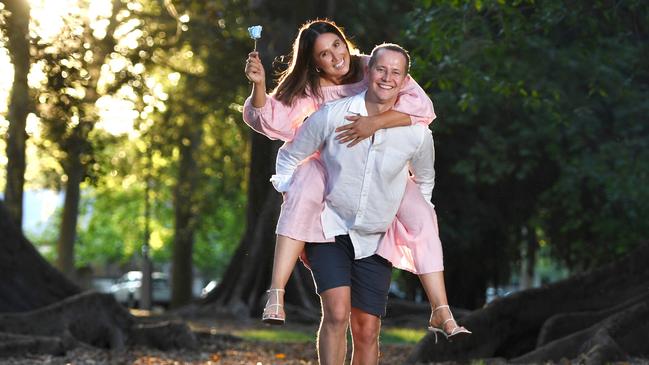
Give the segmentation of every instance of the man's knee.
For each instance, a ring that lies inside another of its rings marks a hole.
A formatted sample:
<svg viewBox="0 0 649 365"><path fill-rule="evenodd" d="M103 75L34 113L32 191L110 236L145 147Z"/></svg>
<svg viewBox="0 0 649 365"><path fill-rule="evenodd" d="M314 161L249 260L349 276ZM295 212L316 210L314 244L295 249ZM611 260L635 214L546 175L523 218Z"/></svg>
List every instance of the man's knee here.
<svg viewBox="0 0 649 365"><path fill-rule="evenodd" d="M359 318L352 318L352 331L354 343L358 344L367 345L371 345L375 344L378 340L379 335L380 331L380 318L370 315L364 315Z"/></svg>
<svg viewBox="0 0 649 365"><path fill-rule="evenodd" d="M323 322L328 325L335 326L347 326L349 319L350 311L343 305L338 306L332 306L323 308Z"/></svg>
<svg viewBox="0 0 649 365"><path fill-rule="evenodd" d="M327 290L321 294L322 300L322 306L323 324L331 326L342 326L346 327L350 319L351 305L349 297L349 287L340 287Z"/></svg>

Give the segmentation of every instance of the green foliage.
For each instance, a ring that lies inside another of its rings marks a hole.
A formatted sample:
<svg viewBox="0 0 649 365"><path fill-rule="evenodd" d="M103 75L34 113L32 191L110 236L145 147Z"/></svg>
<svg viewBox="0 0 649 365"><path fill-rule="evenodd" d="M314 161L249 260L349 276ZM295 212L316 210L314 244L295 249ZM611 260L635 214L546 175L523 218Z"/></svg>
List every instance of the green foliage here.
<svg viewBox="0 0 649 365"><path fill-rule="evenodd" d="M41 150L39 186L61 188L63 168L46 161L56 160L64 167L70 153L79 153L87 175L83 189L76 254L77 265L130 262L140 251L144 238L144 192L147 179L151 182L151 241L153 258L158 262L170 261L174 229L173 191L179 176L178 151L186 142L183 125L201 129L201 149L197 157L198 183L191 200L177 203L191 206L197 217L194 261L199 270L210 276L220 275L243 230L247 168L247 129L241 125L239 109L248 86L244 79L239 58L231 54L243 54L247 45L245 27L241 24L241 3L187 2L178 5L188 7L175 9L172 4L145 1L120 3L130 11L119 13L114 24L120 35L113 39L109 28L107 37L93 37L81 15L65 17L66 26L58 37L48 42L36 39L36 60L45 74L38 93L41 132L34 140ZM95 126L100 114L96 104L101 96L109 96L133 106L139 117L136 121L137 130L127 135L115 136ZM45 234L34 238L45 247L54 247L55 226L53 220ZM184 13L191 17L180 19Z"/></svg>
<svg viewBox="0 0 649 365"><path fill-rule="evenodd" d="M140 126L146 144L162 163L155 164L151 170L155 180L169 188L167 202L179 198L170 190L178 185L183 175L179 151L190 143L197 144L199 150L191 156L197 169L186 177L195 180L188 200L173 203L190 206L193 217L190 224L196 229L193 257L193 262L200 271L211 277L221 274L244 229L245 195L248 157L247 130L240 121L240 108L248 86L243 76L240 59L232 55L245 54L249 44L245 27L241 25L241 3L186 2L178 5L177 12L188 16L183 24L164 21L164 12L160 15L158 23L145 24L143 28L155 28L168 35L180 25L181 32L176 34L176 38L164 47L156 50L154 57L147 63L147 68L167 95L164 109L150 115ZM192 136L200 136L198 140L191 141Z"/></svg>
<svg viewBox="0 0 649 365"><path fill-rule="evenodd" d="M102 265L114 263L123 263L128 260L141 243L143 239L142 228L142 200L136 190L132 188L127 191L95 191L85 194L80 212L81 219L75 251L75 262L78 267L90 265ZM84 217L89 221L84 223Z"/></svg>
<svg viewBox="0 0 649 365"><path fill-rule="evenodd" d="M502 264L516 258L520 228L531 223L542 229L554 255L575 268L584 268L608 261L649 236L649 211L644 203L649 197L649 153L649 125L645 122L649 107L649 65L646 61L649 50L648 34L649 12L647 3L642 1L613 2L509 1L422 1L419 9L411 13L413 26L405 33L414 57L413 73L432 95L440 118L432 125L436 137L438 181L435 198L449 250L477 256L476 252L487 252L488 263L482 262L477 266L500 277L506 272Z"/></svg>

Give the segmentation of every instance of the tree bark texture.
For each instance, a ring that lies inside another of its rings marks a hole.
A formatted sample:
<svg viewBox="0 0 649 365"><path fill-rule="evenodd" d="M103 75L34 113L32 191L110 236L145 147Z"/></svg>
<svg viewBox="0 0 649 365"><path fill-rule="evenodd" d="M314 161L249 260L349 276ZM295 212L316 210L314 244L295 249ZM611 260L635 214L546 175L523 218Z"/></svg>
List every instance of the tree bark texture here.
<svg viewBox="0 0 649 365"><path fill-rule="evenodd" d="M624 361L631 357L649 356L649 348L645 345L649 334L649 305L647 289L649 285L649 244L645 243L622 259L587 273L580 274L559 282L539 288L522 291L494 301L482 309L472 312L459 322L472 330L473 334L462 342L454 343L443 342L435 345L433 336L428 335L422 339L407 359L409 363L501 357L516 362L528 363L533 362L556 361L563 358L594 364L610 361Z"/></svg>
<svg viewBox="0 0 649 365"><path fill-rule="evenodd" d="M29 89L27 79L30 66L30 51L29 30L30 8L27 0L5 0L3 2L10 13L6 20L6 27L8 39L7 46L14 69L14 78L9 101L8 116L9 125L6 150L7 158L7 169L5 193L5 202L14 221L22 228L22 222L24 177L26 165L25 151L27 135L25 131L27 117L30 107Z"/></svg>
<svg viewBox="0 0 649 365"><path fill-rule="evenodd" d="M176 307L186 304L192 299L193 262L192 254L197 218L197 197L195 192L198 184L199 174L196 159L202 136L201 116L197 116L197 120L186 121L182 127L180 150L180 158L178 170L178 179L174 194L175 231L173 245L172 268L172 291L171 306Z"/></svg>

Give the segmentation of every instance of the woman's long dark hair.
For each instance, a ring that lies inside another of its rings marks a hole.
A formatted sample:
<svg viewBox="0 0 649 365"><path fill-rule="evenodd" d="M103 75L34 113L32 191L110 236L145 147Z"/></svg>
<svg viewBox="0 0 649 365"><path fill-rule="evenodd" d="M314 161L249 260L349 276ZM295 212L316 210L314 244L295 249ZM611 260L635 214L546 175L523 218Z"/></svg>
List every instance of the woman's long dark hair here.
<svg viewBox="0 0 649 365"><path fill-rule="evenodd" d="M297 96L307 96L307 87L311 94L319 99L323 98L320 88L320 76L316 70L313 54L314 43L319 35L326 33L333 33L346 43L347 48L350 52L350 67L349 71L342 80L343 84L357 81L362 70L360 58L356 55L351 55L355 48L342 31L333 21L317 19L306 23L301 27L293 45L289 67L284 71L279 73L278 84L273 93L276 99L286 105L291 105Z"/></svg>

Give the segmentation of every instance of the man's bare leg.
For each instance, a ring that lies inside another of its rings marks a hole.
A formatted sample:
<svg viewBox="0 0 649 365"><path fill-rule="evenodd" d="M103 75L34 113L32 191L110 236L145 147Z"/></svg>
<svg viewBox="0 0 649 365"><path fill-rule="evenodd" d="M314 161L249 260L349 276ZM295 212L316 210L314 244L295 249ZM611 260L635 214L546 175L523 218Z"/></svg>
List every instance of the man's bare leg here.
<svg viewBox="0 0 649 365"><path fill-rule="evenodd" d="M344 364L347 344L346 335L350 316L351 306L351 300L350 287L344 286L329 289L320 294L322 306L322 317L318 334L318 341L317 341L319 364L324 365L339 365Z"/></svg>
<svg viewBox="0 0 649 365"><path fill-rule="evenodd" d="M352 360L352 365L359 365L378 364L379 352L379 336L381 324L380 318L372 314L368 313L356 308L352 308L351 313L351 328L353 345Z"/></svg>

